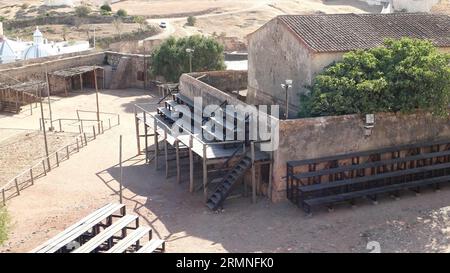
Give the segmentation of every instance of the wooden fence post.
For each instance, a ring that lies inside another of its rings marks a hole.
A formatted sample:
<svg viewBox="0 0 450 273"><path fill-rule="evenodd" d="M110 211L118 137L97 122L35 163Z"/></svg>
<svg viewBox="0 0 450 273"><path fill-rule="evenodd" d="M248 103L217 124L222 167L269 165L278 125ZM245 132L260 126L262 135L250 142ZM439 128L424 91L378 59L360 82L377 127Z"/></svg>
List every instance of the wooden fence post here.
<svg viewBox="0 0 450 273"><path fill-rule="evenodd" d="M47 171L45 165L45 160L42 160L43 170L44 171L44 175L47 175Z"/></svg>
<svg viewBox="0 0 450 273"><path fill-rule="evenodd" d="M34 181L33 170L34 169L30 168L30 176L31 184L34 185Z"/></svg>
<svg viewBox="0 0 450 273"><path fill-rule="evenodd" d="M16 191L17 191L17 195L20 195L20 190L19 189L18 182L17 178L14 179L15 183Z"/></svg>
<svg viewBox="0 0 450 273"><path fill-rule="evenodd" d="M255 168L255 151L254 142L251 142L251 156L252 166L251 171L252 177L251 175L252 187L252 203L256 203L256 193L257 195L256 186Z"/></svg>

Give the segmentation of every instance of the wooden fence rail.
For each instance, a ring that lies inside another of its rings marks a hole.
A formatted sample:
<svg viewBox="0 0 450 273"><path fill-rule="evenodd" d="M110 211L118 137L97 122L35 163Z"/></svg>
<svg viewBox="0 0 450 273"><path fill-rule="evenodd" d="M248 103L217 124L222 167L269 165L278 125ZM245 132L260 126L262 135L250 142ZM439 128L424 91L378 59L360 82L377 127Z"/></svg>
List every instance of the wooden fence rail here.
<svg viewBox="0 0 450 273"><path fill-rule="evenodd" d="M88 136L86 133L82 132L75 137L75 141L68 143L47 157L42 158L30 167L26 169L10 180L10 181L0 188L3 206L6 205L6 201L21 194L19 193L26 188L34 184L36 180L44 176L46 176L49 171L60 166L61 162L69 160L71 154L78 153L83 148L87 146L89 142L95 139L93 136ZM100 130L99 134L103 134L105 132Z"/></svg>

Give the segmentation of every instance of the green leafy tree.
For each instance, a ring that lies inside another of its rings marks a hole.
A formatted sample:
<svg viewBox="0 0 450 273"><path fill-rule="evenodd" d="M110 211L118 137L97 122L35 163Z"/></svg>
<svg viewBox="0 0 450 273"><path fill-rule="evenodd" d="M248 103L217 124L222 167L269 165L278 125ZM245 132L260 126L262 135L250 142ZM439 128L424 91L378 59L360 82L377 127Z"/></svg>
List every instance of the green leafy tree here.
<svg viewBox="0 0 450 273"><path fill-rule="evenodd" d="M0 245L2 245L4 241L6 241L8 237L8 233L9 217L5 208L4 207L0 207Z"/></svg>
<svg viewBox="0 0 450 273"><path fill-rule="evenodd" d="M119 9L116 13L117 16L122 17L126 17L128 15L127 11L123 9Z"/></svg>
<svg viewBox="0 0 450 273"><path fill-rule="evenodd" d="M84 17L88 16L91 12L91 8L89 6L85 5L82 5L75 7L75 14L79 17Z"/></svg>
<svg viewBox="0 0 450 273"><path fill-rule="evenodd" d="M189 48L194 49L192 56L192 63L193 71L204 71L221 70L225 69L223 52L224 48L217 41L212 38L198 35L176 39L172 37L168 39L153 53L152 74L162 76L168 81L177 82L182 73L190 72L189 55L185 50Z"/></svg>
<svg viewBox="0 0 450 273"><path fill-rule="evenodd" d="M138 24L139 28L139 31L144 31L148 24L147 23L146 19L142 16L135 16L133 19L136 24Z"/></svg>
<svg viewBox="0 0 450 273"><path fill-rule="evenodd" d="M111 6L108 4L107 3L103 4L100 8L100 10L107 12L111 12L112 10Z"/></svg>
<svg viewBox="0 0 450 273"><path fill-rule="evenodd" d="M361 50L350 52L344 55L343 60L330 66L317 76L311 94L301 96L299 117L315 116L324 116L350 114L358 113L362 114L380 112L410 112L421 109L443 116L448 114L448 108L450 101L450 55L439 53L435 46L429 41L405 38L398 40L386 40L383 46L367 50Z"/></svg>

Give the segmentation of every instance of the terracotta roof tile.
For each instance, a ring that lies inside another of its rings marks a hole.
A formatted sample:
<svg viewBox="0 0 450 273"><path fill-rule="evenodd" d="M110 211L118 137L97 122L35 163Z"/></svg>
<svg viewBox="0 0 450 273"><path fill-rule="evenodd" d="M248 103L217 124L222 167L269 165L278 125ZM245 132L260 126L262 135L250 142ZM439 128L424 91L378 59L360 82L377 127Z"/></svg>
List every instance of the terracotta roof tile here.
<svg viewBox="0 0 450 273"><path fill-rule="evenodd" d="M450 16L446 15L437 15L422 13L395 13L393 14L332 14L310 15L286 15L278 16L278 20L280 20L311 48L315 51L320 52L331 52L373 48L382 44L385 38L397 38L408 37L422 39L430 39L436 46L443 47L450 47Z"/></svg>

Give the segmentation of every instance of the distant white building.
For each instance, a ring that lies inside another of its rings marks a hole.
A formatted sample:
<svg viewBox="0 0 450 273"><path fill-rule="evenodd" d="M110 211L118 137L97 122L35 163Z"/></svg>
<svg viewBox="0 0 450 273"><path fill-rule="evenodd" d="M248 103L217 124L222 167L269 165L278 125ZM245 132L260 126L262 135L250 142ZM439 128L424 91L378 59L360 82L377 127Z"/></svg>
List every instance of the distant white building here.
<svg viewBox="0 0 450 273"><path fill-rule="evenodd" d="M70 7L74 6L74 1L72 0L44 0L44 5L47 6L70 6Z"/></svg>
<svg viewBox="0 0 450 273"><path fill-rule="evenodd" d="M439 3L441 0L360 0L372 5L383 5L390 8L392 12L397 11L418 12L430 12L433 6Z"/></svg>
<svg viewBox="0 0 450 273"><path fill-rule="evenodd" d="M33 35L33 42L26 42L19 40L16 41L9 39L3 35L3 29L0 23L0 63L8 63L20 60L26 60L57 55L62 54L78 52L89 50L90 46L88 41L64 42L50 42L45 38L37 26Z"/></svg>

